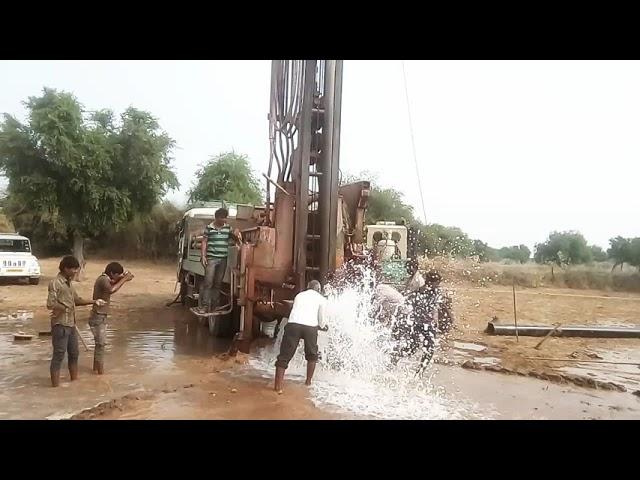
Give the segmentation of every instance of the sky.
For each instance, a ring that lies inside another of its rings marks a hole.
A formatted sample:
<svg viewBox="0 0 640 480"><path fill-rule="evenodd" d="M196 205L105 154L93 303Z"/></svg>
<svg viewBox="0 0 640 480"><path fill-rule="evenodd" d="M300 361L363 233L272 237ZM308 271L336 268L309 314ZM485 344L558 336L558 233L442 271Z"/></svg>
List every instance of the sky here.
<svg viewBox="0 0 640 480"><path fill-rule="evenodd" d="M640 61L405 61L408 94L427 221L461 228L472 238L478 238L496 247L523 243L531 248L554 230L579 230L589 242L606 248L611 236L640 236L640 196L636 191L640 170ZM8 112L24 120L25 110L22 102L46 86L74 93L87 109L111 108L120 114L129 105L152 112L177 144L174 165L182 188L169 194L169 199L183 203L199 166L213 155L231 150L248 155L257 174L267 171L270 61L0 61L0 112ZM366 170L375 172L381 185L400 190L419 216L424 219L413 153L401 61L344 61L340 165L342 172L355 173Z"/></svg>

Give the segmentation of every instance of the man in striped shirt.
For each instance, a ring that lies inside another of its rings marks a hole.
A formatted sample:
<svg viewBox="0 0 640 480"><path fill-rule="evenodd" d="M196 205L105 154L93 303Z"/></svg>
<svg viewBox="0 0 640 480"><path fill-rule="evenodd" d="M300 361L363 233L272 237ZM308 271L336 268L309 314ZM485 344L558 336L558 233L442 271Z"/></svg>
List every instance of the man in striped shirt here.
<svg viewBox="0 0 640 480"><path fill-rule="evenodd" d="M237 244L241 244L241 234L237 228L232 233L231 226L227 223L228 211L224 208L216 210L214 221L205 228L202 241L201 250L201 261L205 269L205 279L202 287L201 298L202 300L200 313L208 313L214 310L217 306L220 293L220 287L226 271L229 245L231 239Z"/></svg>

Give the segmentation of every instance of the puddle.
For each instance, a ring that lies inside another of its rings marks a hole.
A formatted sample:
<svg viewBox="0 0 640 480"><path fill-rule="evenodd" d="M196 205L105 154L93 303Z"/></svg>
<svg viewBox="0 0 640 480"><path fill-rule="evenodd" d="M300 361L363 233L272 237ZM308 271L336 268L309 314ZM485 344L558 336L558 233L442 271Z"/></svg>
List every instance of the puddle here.
<svg viewBox="0 0 640 480"><path fill-rule="evenodd" d="M483 366L488 366L499 365L500 363L500 359L495 357L474 357L473 360L474 362Z"/></svg>
<svg viewBox="0 0 640 480"><path fill-rule="evenodd" d="M588 376L597 380L605 382L613 382L624 386L630 391L634 391L640 389L640 368L636 365L627 365L600 363L586 362L576 362L558 369L563 372L571 374ZM629 362L640 363L640 350L629 348L627 349L621 348L614 350L593 349L593 353L596 353L603 361L614 362Z"/></svg>
<svg viewBox="0 0 640 480"><path fill-rule="evenodd" d="M454 341L453 344L453 348L460 350L471 351L481 352L487 350L487 347L482 345L471 343L462 342Z"/></svg>
<svg viewBox="0 0 640 480"><path fill-rule="evenodd" d="M67 420L71 418L74 414L75 413L55 413L44 418L47 420Z"/></svg>
<svg viewBox="0 0 640 480"><path fill-rule="evenodd" d="M189 322L184 310L177 307L152 310L119 312L108 322L105 367L108 374L102 377L94 376L91 372L93 357L93 336L86 322L87 318L83 315L78 321L80 332L88 347L87 352L80 341L79 382L69 383L66 357L62 365L60 386L57 390L50 387L49 368L52 351L50 336L38 337L38 332L50 329L49 318L20 319L20 315L27 312L4 312L5 320L0 323L0 408L4 413L1 418L57 418L65 413L90 406L106 395L110 397L128 393L132 390L173 380L198 368L194 363L195 358L209 358L215 353L228 350L229 340L211 337L206 327L202 327L196 322ZM14 341L13 334L20 328L26 333L35 334L31 341Z"/></svg>

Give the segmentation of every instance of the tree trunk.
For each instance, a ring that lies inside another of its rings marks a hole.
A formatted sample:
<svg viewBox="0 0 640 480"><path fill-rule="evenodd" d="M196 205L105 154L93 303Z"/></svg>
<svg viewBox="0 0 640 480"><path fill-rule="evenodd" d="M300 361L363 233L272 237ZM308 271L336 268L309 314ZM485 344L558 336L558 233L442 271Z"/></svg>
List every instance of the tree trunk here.
<svg viewBox="0 0 640 480"><path fill-rule="evenodd" d="M554 271L554 267L555 266L551 265L552 283L553 282L555 281Z"/></svg>
<svg viewBox="0 0 640 480"><path fill-rule="evenodd" d="M84 280L84 269L86 263L84 257L84 238L77 230L74 234L73 249L73 254L80 264L80 269L74 280L76 281L80 281Z"/></svg>

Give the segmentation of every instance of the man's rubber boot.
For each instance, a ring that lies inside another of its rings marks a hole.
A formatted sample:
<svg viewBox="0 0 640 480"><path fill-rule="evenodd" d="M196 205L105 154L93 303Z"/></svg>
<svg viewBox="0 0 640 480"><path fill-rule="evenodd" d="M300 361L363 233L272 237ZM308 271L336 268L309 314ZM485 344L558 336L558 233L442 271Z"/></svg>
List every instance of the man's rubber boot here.
<svg viewBox="0 0 640 480"><path fill-rule="evenodd" d="M307 375L305 383L308 387L311 383L314 373L316 365L316 362L312 362L308 361L307 364Z"/></svg>
<svg viewBox="0 0 640 480"><path fill-rule="evenodd" d="M97 371L96 369L97 374L102 375L104 374L104 363L102 362L96 362Z"/></svg>
<svg viewBox="0 0 640 480"><path fill-rule="evenodd" d="M52 387L57 387L59 386L60 376L60 370L51 370L50 373Z"/></svg>
<svg viewBox="0 0 640 480"><path fill-rule="evenodd" d="M78 364L70 364L69 367L70 379L71 381L75 381L78 377Z"/></svg>
<svg viewBox="0 0 640 480"><path fill-rule="evenodd" d="M283 381L286 369L285 369L281 367L276 367L276 371L274 389L277 393L281 394L283 391L282 386L283 388Z"/></svg>

